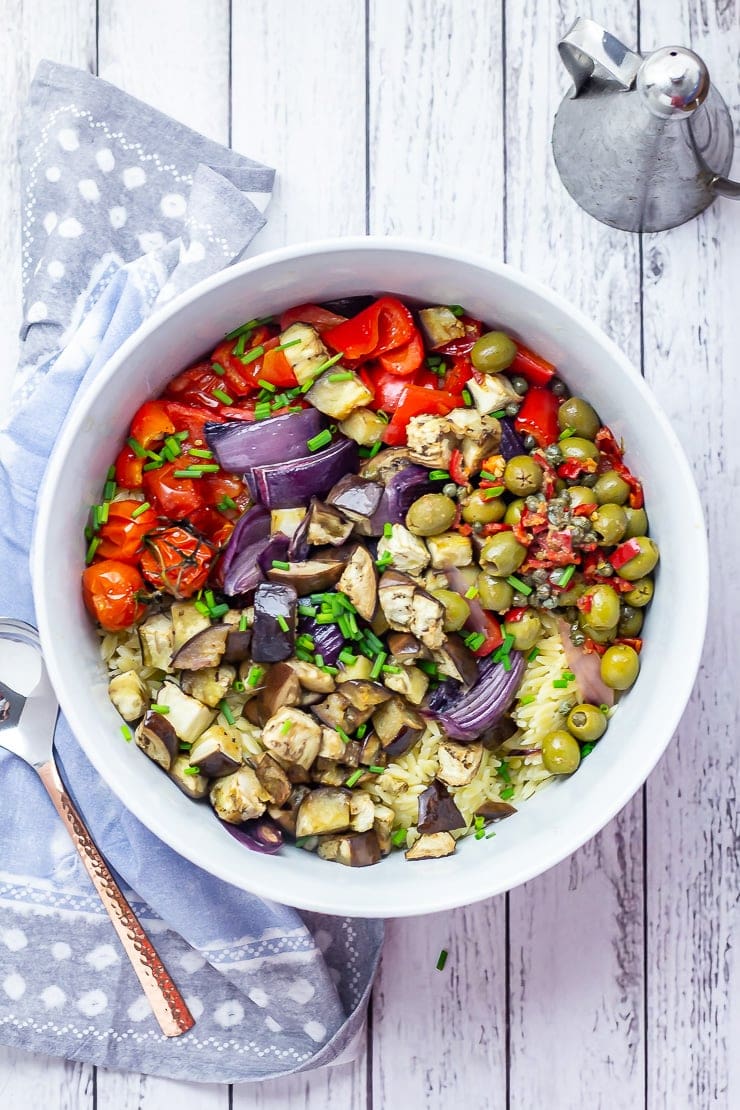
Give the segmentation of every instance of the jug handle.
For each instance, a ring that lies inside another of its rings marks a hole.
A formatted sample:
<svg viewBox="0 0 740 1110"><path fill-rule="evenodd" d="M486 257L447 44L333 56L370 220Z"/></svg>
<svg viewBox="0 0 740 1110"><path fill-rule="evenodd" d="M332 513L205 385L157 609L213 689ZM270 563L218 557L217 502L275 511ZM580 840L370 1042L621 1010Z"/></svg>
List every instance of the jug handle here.
<svg viewBox="0 0 740 1110"><path fill-rule="evenodd" d="M720 175L715 175L709 182L710 187L717 195L732 199L740 199L740 182L729 179Z"/></svg>
<svg viewBox="0 0 740 1110"><path fill-rule="evenodd" d="M620 41L593 20L579 17L558 43L558 49L563 62L573 80L574 88L571 95L574 99L580 94L597 67L604 71L626 91L633 86L639 68L643 60L641 55L630 50Z"/></svg>

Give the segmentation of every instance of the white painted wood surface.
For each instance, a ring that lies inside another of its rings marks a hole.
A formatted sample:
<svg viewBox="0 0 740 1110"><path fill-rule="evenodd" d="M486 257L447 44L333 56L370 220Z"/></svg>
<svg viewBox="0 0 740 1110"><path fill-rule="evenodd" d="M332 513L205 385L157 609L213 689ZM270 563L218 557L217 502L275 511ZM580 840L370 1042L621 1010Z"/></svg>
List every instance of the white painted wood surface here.
<svg viewBox="0 0 740 1110"><path fill-rule="evenodd" d="M228 1110L419 1108L576 1108L700 1110L740 1106L740 975L732 946L738 934L737 683L731 670L740 597L733 542L740 450L736 426L740 409L734 360L740 344L736 270L740 249L740 210L723 201L690 226L639 240L603 228L580 212L559 186L548 147L552 115L566 86L554 49L557 36L580 10L574 0L410 0L212 0L207 4L169 0L1 0L0 83L4 106L0 119L0 255L5 279L0 290L0 320L6 340L0 367L0 387L11 374L18 321L18 176L13 150L23 101L35 61L44 56L90 67L202 131L278 167L281 177L260 248L322 235L370 232L427 235L503 257L558 288L599 322L645 372L687 446L706 500L715 569L711 623L700 683L673 745L641 794L598 837L568 861L505 898L433 918L391 922L364 1050L354 1064L256 1087L198 1086L74 1065L0 1049L0 1107L82 1110ZM648 49L672 41L696 46L740 122L740 3L736 0L593 0L587 11L628 42ZM433 969L441 947L451 952L444 974Z"/></svg>

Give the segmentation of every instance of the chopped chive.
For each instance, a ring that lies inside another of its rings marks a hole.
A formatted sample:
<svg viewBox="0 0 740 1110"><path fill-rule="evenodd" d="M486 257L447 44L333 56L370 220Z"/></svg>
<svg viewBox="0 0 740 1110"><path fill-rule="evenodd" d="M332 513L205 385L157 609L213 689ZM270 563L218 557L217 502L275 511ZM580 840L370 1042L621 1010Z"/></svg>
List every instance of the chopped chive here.
<svg viewBox="0 0 740 1110"><path fill-rule="evenodd" d="M313 372L314 379L320 374L335 365L343 356L345 352L339 352L329 359L319 365Z"/></svg>
<svg viewBox="0 0 740 1110"><path fill-rule="evenodd" d="M342 741L346 744L350 743L351 737L341 728L337 726L336 730Z"/></svg>
<svg viewBox="0 0 740 1110"><path fill-rule="evenodd" d="M116 485L115 481L108 479L105 484L103 494L103 500L107 502L112 500L116 493Z"/></svg>
<svg viewBox="0 0 740 1110"><path fill-rule="evenodd" d="M427 356L426 361L427 365L431 368L437 366L439 366L442 361L441 356L432 354Z"/></svg>
<svg viewBox="0 0 740 1110"><path fill-rule="evenodd" d="M325 429L307 441L307 446L310 452L316 451L330 443L332 437L329 429Z"/></svg>
<svg viewBox="0 0 740 1110"><path fill-rule="evenodd" d="M532 662L537 658L540 653L540 649L537 647L533 647L528 656L528 661Z"/></svg>
<svg viewBox="0 0 740 1110"><path fill-rule="evenodd" d="M129 742L133 739L133 735L130 728L126 724L122 724L120 727L121 734L126 741Z"/></svg>
<svg viewBox="0 0 740 1110"><path fill-rule="evenodd" d="M383 673L392 674L397 674L402 672L402 667L392 664L382 666Z"/></svg>
<svg viewBox="0 0 740 1110"><path fill-rule="evenodd" d="M338 658L340 662L344 663L345 665L350 666L356 662L357 656L348 649L343 649L339 654Z"/></svg>
<svg viewBox="0 0 740 1110"><path fill-rule="evenodd" d="M208 463L204 462L199 464L197 468L202 474L213 473L217 473L220 468L218 464L214 463Z"/></svg>
<svg viewBox="0 0 740 1110"><path fill-rule="evenodd" d="M245 612L241 614L238 627L239 631L243 632L247 630L248 626L248 614Z"/></svg>
<svg viewBox="0 0 740 1110"><path fill-rule="evenodd" d="M147 450L133 437L129 437L127 440L128 445L138 458L143 458L147 457Z"/></svg>
<svg viewBox="0 0 740 1110"><path fill-rule="evenodd" d="M472 400L471 395L467 389L462 389L462 398L466 406L470 406L472 404Z"/></svg>
<svg viewBox="0 0 740 1110"><path fill-rule="evenodd" d="M282 735L286 735L290 731L293 726L293 722L290 720L285 720L281 726L280 731Z"/></svg>
<svg viewBox="0 0 740 1110"><path fill-rule="evenodd" d="M371 671L370 676L373 679L378 679L388 654L384 651L380 651L375 658Z"/></svg>
<svg viewBox="0 0 740 1110"><path fill-rule="evenodd" d="M575 680L575 674L569 670L565 670L562 674L563 679L570 682Z"/></svg>
<svg viewBox="0 0 740 1110"><path fill-rule="evenodd" d="M437 664L426 660L417 660L416 666L432 678L436 678L438 674L438 668Z"/></svg>
<svg viewBox="0 0 740 1110"><path fill-rule="evenodd" d="M188 452L189 455L202 459L213 459L213 452L207 449L190 448Z"/></svg>
<svg viewBox="0 0 740 1110"><path fill-rule="evenodd" d="M161 468L163 465L163 461L152 461L145 464L142 468L144 472L148 472L157 469Z"/></svg>
<svg viewBox="0 0 740 1110"><path fill-rule="evenodd" d="M499 480L494 474L489 471L485 470L481 470L480 477L484 480L496 482Z"/></svg>
<svg viewBox="0 0 740 1110"><path fill-rule="evenodd" d="M485 837L485 839L490 839L496 836L496 832L494 831L490 831Z"/></svg>
<svg viewBox="0 0 740 1110"><path fill-rule="evenodd" d="M230 405L234 403L230 395L220 388L214 388L211 395L216 399L227 405Z"/></svg>
<svg viewBox="0 0 740 1110"><path fill-rule="evenodd" d="M482 633L471 633L464 638L464 642L471 651L476 651L485 643L485 635Z"/></svg>
<svg viewBox="0 0 740 1110"><path fill-rule="evenodd" d="M445 949L441 949L436 965L436 969L441 972L445 967L448 956L448 951Z"/></svg>
<svg viewBox="0 0 740 1110"><path fill-rule="evenodd" d="M168 436L165 440L165 444L173 456L177 456L181 454L182 449L180 444L174 436Z"/></svg>
<svg viewBox="0 0 740 1110"><path fill-rule="evenodd" d="M107 481L113 480L115 476L115 466L111 465L108 469L106 476Z"/></svg>
<svg viewBox="0 0 740 1110"><path fill-rule="evenodd" d="M146 454L149 459L156 462L162 462L162 455L147 448Z"/></svg>
<svg viewBox="0 0 740 1110"><path fill-rule="evenodd" d="M184 442L185 440L189 438L189 432L186 430L181 430L183 431L176 432L173 437L176 440L180 443Z"/></svg>
<svg viewBox="0 0 740 1110"><path fill-rule="evenodd" d="M552 685L554 688L563 689L569 685L568 680L564 679L556 679L552 681Z"/></svg>
<svg viewBox="0 0 740 1110"><path fill-rule="evenodd" d="M229 604L223 603L218 605L211 608L210 613L211 618L216 619L226 614L229 610Z"/></svg>
<svg viewBox="0 0 740 1110"><path fill-rule="evenodd" d="M258 379L258 385L264 390L271 394L275 393L277 388L276 385L263 379Z"/></svg>
<svg viewBox="0 0 740 1110"><path fill-rule="evenodd" d="M490 487L488 488L483 488L479 490L482 499L487 500L499 497L504 487Z"/></svg>
<svg viewBox="0 0 740 1110"><path fill-rule="evenodd" d="M352 787L355 786L364 773L364 769L359 768L352 773L346 781L345 785L348 787Z"/></svg>
<svg viewBox="0 0 740 1110"><path fill-rule="evenodd" d="M510 783L511 779L509 769L507 763L503 760L497 770L497 775L501 778L507 783Z"/></svg>
<svg viewBox="0 0 740 1110"><path fill-rule="evenodd" d="M178 746L178 750L182 753L189 753L192 748L192 743L188 742L180 741Z"/></svg>
<svg viewBox="0 0 740 1110"><path fill-rule="evenodd" d="M195 766L189 766L185 768L183 774L191 776L199 775L200 771L199 767Z"/></svg>
<svg viewBox="0 0 740 1110"><path fill-rule="evenodd" d="M285 561L277 560L272 560L272 568L284 571L290 571L290 563Z"/></svg>
<svg viewBox="0 0 740 1110"><path fill-rule="evenodd" d="M608 715L609 713L609 708L606 704L602 704L598 707L603 714Z"/></svg>
<svg viewBox="0 0 740 1110"><path fill-rule="evenodd" d="M506 578L506 582L516 590L525 596L527 596L532 593L532 587L531 587L521 579L513 575Z"/></svg>
<svg viewBox="0 0 740 1110"><path fill-rule="evenodd" d="M219 709L229 725L233 725L235 721L232 711L225 699L222 699L219 705Z"/></svg>
<svg viewBox="0 0 740 1110"><path fill-rule="evenodd" d="M302 341L299 337L290 341L281 344L274 348L273 349L274 351L279 352L297 345L301 343Z"/></svg>
<svg viewBox="0 0 740 1110"><path fill-rule="evenodd" d="M474 837L477 840L482 840L485 835L485 830L482 828L475 830Z"/></svg>
<svg viewBox="0 0 740 1110"><path fill-rule="evenodd" d="M365 722L359 726L356 730L356 735L357 739L361 739L364 737L367 730L367 723Z"/></svg>
<svg viewBox="0 0 740 1110"><path fill-rule="evenodd" d="M572 427L568 427L559 434L558 438L559 442L572 437L575 435L575 431Z"/></svg>
<svg viewBox="0 0 740 1110"><path fill-rule="evenodd" d="M89 541L93 538L93 529L91 525L87 525L84 530L84 534L85 538Z"/></svg>
<svg viewBox="0 0 740 1110"><path fill-rule="evenodd" d="M230 496L224 496L218 504L217 509L222 512L229 510L237 510L236 502Z"/></svg>
<svg viewBox="0 0 740 1110"><path fill-rule="evenodd" d="M506 414L505 409L500 409L491 414L495 419L500 419L504 418Z"/></svg>
<svg viewBox="0 0 740 1110"><path fill-rule="evenodd" d="M162 714L166 715L170 712L170 708L167 704L155 703L150 706L151 711Z"/></svg>
<svg viewBox="0 0 740 1110"><path fill-rule="evenodd" d="M266 402L255 405L254 416L257 421L269 418L271 414L271 410L269 404Z"/></svg>
<svg viewBox="0 0 740 1110"><path fill-rule="evenodd" d="M91 564L101 541L100 537L94 536L90 542L86 554L86 564Z"/></svg>
<svg viewBox="0 0 740 1110"><path fill-rule="evenodd" d="M324 662L323 655L317 652L314 657L316 665L320 668L324 666Z"/></svg>
<svg viewBox="0 0 740 1110"><path fill-rule="evenodd" d="M391 837L392 843L397 847L401 847L405 844L408 830L404 828L400 828L394 832Z"/></svg>
<svg viewBox="0 0 740 1110"><path fill-rule="evenodd" d="M210 616L210 611L208 606L203 602L198 600L194 603L196 608L203 616Z"/></svg>
<svg viewBox="0 0 740 1110"><path fill-rule="evenodd" d="M386 424L390 422L390 417L385 411L381 410L377 410L376 415L380 420Z"/></svg>
<svg viewBox="0 0 740 1110"><path fill-rule="evenodd" d="M509 672L512 668L512 662L510 656L508 655L504 655L501 661L503 667L506 672Z"/></svg>
<svg viewBox="0 0 740 1110"><path fill-rule="evenodd" d="M215 604L215 597L212 590L208 589L210 590L206 590L204 595L206 604L207 604L210 610Z"/></svg>
<svg viewBox="0 0 740 1110"><path fill-rule="evenodd" d="M438 469L430 470L429 477L431 481L450 481L450 475L448 471Z"/></svg>
<svg viewBox="0 0 740 1110"><path fill-rule="evenodd" d="M199 478L203 477L201 468L194 466L176 470L173 473L174 477L183 478Z"/></svg>
<svg viewBox="0 0 740 1110"><path fill-rule="evenodd" d="M257 666L252 666L248 674L247 681L247 685L252 688L256 687L261 680L264 674L264 669Z"/></svg>
<svg viewBox="0 0 740 1110"><path fill-rule="evenodd" d="M500 791L500 798L505 801L510 799L513 795L515 789L513 785L509 785Z"/></svg>
<svg viewBox="0 0 740 1110"><path fill-rule="evenodd" d="M265 351L264 346L258 345L247 352L240 355L240 360L243 365L248 365L255 361L264 355Z"/></svg>
<svg viewBox="0 0 740 1110"><path fill-rule="evenodd" d="M258 325L258 321L255 318L241 325L232 331L226 334L225 339L228 340L234 340L254 330Z"/></svg>
<svg viewBox="0 0 740 1110"><path fill-rule="evenodd" d="M225 375L225 371L224 367L219 364L214 362L211 367L212 371L218 376L221 377Z"/></svg>
<svg viewBox="0 0 740 1110"><path fill-rule="evenodd" d="M558 586L564 587L568 585L575 572L575 565L571 564L564 569L558 580Z"/></svg>
<svg viewBox="0 0 740 1110"><path fill-rule="evenodd" d="M535 700L535 695L528 695L521 698L519 702L520 706L525 706L534 702Z"/></svg>
<svg viewBox="0 0 740 1110"><path fill-rule="evenodd" d="M393 563L393 555L389 551L385 551L376 561L376 567L380 570L384 570Z"/></svg>
<svg viewBox="0 0 740 1110"><path fill-rule="evenodd" d="M465 311L463 307L459 305L449 305L448 308L450 312L452 312L454 316L459 317L464 315Z"/></svg>
<svg viewBox="0 0 740 1110"><path fill-rule="evenodd" d="M473 585L468 588L463 596L467 599L470 600L477 598L479 592L477 587Z"/></svg>
<svg viewBox="0 0 740 1110"><path fill-rule="evenodd" d="M288 623L286 619L282 614L278 614L276 618L277 623L282 632L287 633L289 629Z"/></svg>
<svg viewBox="0 0 740 1110"><path fill-rule="evenodd" d="M581 750L581 760L585 759L593 750L596 744L592 742L589 742L582 745Z"/></svg>
<svg viewBox="0 0 740 1110"><path fill-rule="evenodd" d="M240 693L245 692L245 684L241 679L237 679L232 683L232 687L235 692Z"/></svg>
<svg viewBox="0 0 740 1110"><path fill-rule="evenodd" d="M328 380L331 382L338 382L350 380L353 380L355 376L351 371L341 371L329 375Z"/></svg>
<svg viewBox="0 0 740 1110"><path fill-rule="evenodd" d="M368 767L368 771L374 774L383 774L386 768L376 765L371 765Z"/></svg>
<svg viewBox="0 0 740 1110"><path fill-rule="evenodd" d="M131 512L131 518L135 519L142 515L151 508L150 502L146 501L139 505L136 509Z"/></svg>
<svg viewBox="0 0 740 1110"><path fill-rule="evenodd" d="M389 538L393 537L393 525L389 522L385 522L383 528L383 533L384 537Z"/></svg>

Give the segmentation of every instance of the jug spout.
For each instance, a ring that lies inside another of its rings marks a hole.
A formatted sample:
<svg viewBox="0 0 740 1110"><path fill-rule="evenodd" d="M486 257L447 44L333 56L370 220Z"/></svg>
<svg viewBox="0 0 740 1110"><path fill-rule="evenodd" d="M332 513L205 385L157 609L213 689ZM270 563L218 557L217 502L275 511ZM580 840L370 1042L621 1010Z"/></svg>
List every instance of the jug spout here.
<svg viewBox="0 0 740 1110"><path fill-rule="evenodd" d="M640 54L630 50L618 39L594 21L586 18L578 18L559 42L558 47L561 58L573 81L572 99L578 97L591 76L610 78L625 90L632 88L643 59Z"/></svg>

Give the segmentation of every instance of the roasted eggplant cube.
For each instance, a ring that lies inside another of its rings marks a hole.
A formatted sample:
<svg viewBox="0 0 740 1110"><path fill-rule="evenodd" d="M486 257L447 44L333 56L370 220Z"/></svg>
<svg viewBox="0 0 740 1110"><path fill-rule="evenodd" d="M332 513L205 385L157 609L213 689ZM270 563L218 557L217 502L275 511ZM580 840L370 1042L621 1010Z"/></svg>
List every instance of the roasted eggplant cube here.
<svg viewBox="0 0 740 1110"><path fill-rule="evenodd" d="M356 373L347 371L352 376L340 382L333 380L333 371L329 370L317 378L305 398L320 412L338 421L345 421L355 409L367 406L373 399L373 394Z"/></svg>
<svg viewBox="0 0 740 1110"><path fill-rule="evenodd" d="M417 826L420 833L435 833L465 828L466 823L444 783L434 780L419 797L419 813Z"/></svg>
<svg viewBox="0 0 740 1110"><path fill-rule="evenodd" d="M405 858L411 861L441 858L453 854L456 846L456 842L453 836L447 831L421 835L410 849L405 852Z"/></svg>
<svg viewBox="0 0 740 1110"><path fill-rule="evenodd" d="M352 531L353 524L336 509L314 497L309 506L306 534L306 541L313 546L323 546L327 545L338 546L347 541Z"/></svg>
<svg viewBox="0 0 740 1110"><path fill-rule="evenodd" d="M354 550L338 581L337 588L348 597L361 617L368 621L372 620L377 604L378 575L373 558L364 546L358 545Z"/></svg>
<svg viewBox="0 0 740 1110"><path fill-rule="evenodd" d="M401 696L394 695L373 713L373 726L386 755L399 756L412 748L423 736L425 725L424 719L407 704Z"/></svg>
<svg viewBox="0 0 740 1110"><path fill-rule="evenodd" d="M208 778L217 778L233 772L239 768L243 762L241 746L225 729L215 723L207 729L192 746L190 753L190 764L199 768L200 772Z"/></svg>
<svg viewBox="0 0 740 1110"><path fill-rule="evenodd" d="M413 666L402 667L398 673L388 673L384 678L384 683L387 688L402 695L410 702L415 705L420 705L425 697L429 683L429 677L420 669Z"/></svg>
<svg viewBox="0 0 740 1110"><path fill-rule="evenodd" d="M297 594L301 596L331 589L339 580L345 568L344 560L330 556L324 560L318 558L305 561L289 562L286 569L273 567L267 571L267 576L270 581L294 588Z"/></svg>
<svg viewBox="0 0 740 1110"><path fill-rule="evenodd" d="M223 656L223 662L233 664L240 663L249 657L249 651L251 643L252 633L250 629L241 630L237 628L231 628L228 633Z"/></svg>
<svg viewBox="0 0 740 1110"><path fill-rule="evenodd" d="M321 727L313 717L299 709L290 707L283 707L263 727L262 740L265 747L283 764L295 765L307 771L318 754L321 740Z"/></svg>
<svg viewBox="0 0 740 1110"><path fill-rule="evenodd" d="M493 822L504 819L511 816L517 812L516 808L512 805L506 802L492 799L488 799L477 808L475 816L484 818L486 822Z"/></svg>
<svg viewBox="0 0 740 1110"><path fill-rule="evenodd" d="M173 668L194 671L218 667L223 657L229 632L229 626L224 623L212 625L196 634L184 643L171 659Z"/></svg>
<svg viewBox="0 0 740 1110"><path fill-rule="evenodd" d="M158 704L168 707L167 721L174 729L179 739L185 743L193 743L213 721L216 715L214 710L184 692L170 680L162 685L157 696Z"/></svg>
<svg viewBox="0 0 740 1110"><path fill-rule="evenodd" d="M266 677L257 697L257 703L261 721L265 723L282 708L296 706L301 702L301 686L297 675L289 663L281 662L273 664L268 670Z"/></svg>
<svg viewBox="0 0 740 1110"><path fill-rule="evenodd" d="M268 797L254 771L251 767L243 766L235 772L219 779L212 786L210 792L210 801L218 816L225 821L236 825L260 816L265 812Z"/></svg>
<svg viewBox="0 0 740 1110"><path fill-rule="evenodd" d="M297 592L292 586L274 583L262 583L256 588L254 600L254 623L252 645L252 658L257 662L278 662L289 658L293 654L295 637L297 602Z"/></svg>
<svg viewBox="0 0 740 1110"><path fill-rule="evenodd" d="M430 348L434 349L443 346L453 340L465 337L465 324L447 306L433 306L419 310L419 319L425 337Z"/></svg>
<svg viewBox="0 0 740 1110"><path fill-rule="evenodd" d="M215 667L192 671L183 671L181 677L181 687L185 692L204 704L213 708L217 707L230 691L236 676L236 671L234 667L226 664Z"/></svg>
<svg viewBox="0 0 740 1110"><path fill-rule="evenodd" d="M309 787L305 785L297 785L292 787L289 797L283 805L272 804L268 806L268 814L279 826L288 835L295 837L297 816L300 805L309 792Z"/></svg>
<svg viewBox="0 0 740 1110"><path fill-rule="evenodd" d="M149 704L149 693L147 687L135 671L131 670L114 676L109 682L108 691L109 698L124 720L129 722L137 720L143 716Z"/></svg>
<svg viewBox="0 0 740 1110"><path fill-rule="evenodd" d="M174 633L172 621L167 613L159 613L150 617L139 626L138 631L143 664L163 671L170 671L172 666L172 657L174 642Z"/></svg>
<svg viewBox="0 0 740 1110"><path fill-rule="evenodd" d="M134 737L137 745L146 755L165 770L169 771L178 753L179 747L178 735L170 722L161 713L150 711L145 714L135 731Z"/></svg>
<svg viewBox="0 0 740 1110"><path fill-rule="evenodd" d="M389 807L379 804L375 804L374 809L374 830L377 837L381 853L384 856L390 854L392 847L392 836L395 819L394 811Z"/></svg>
<svg viewBox="0 0 740 1110"><path fill-rule="evenodd" d="M381 850L375 831L371 829L361 833L353 833L342 836L327 836L320 839L317 850L319 857L325 860L353 867L369 866L378 863L381 858Z"/></svg>
<svg viewBox="0 0 740 1110"><path fill-rule="evenodd" d="M327 504L332 505L350 520L358 522L363 521L369 521L377 509L383 494L384 488L380 483L354 475L348 474L339 480L326 497Z"/></svg>
<svg viewBox="0 0 740 1110"><path fill-rule="evenodd" d="M340 787L318 787L310 792L301 803L298 812L296 826L296 838L307 836L320 835L349 829L351 820L351 791Z"/></svg>
<svg viewBox="0 0 740 1110"><path fill-rule="evenodd" d="M375 806L370 795L360 790L353 790L350 805L351 828L355 832L365 832L373 828L375 819Z"/></svg>
<svg viewBox="0 0 740 1110"><path fill-rule="evenodd" d="M252 760L255 772L264 789L269 796L273 805L280 807L287 803L291 795L291 785L284 771L277 761L268 752L262 752Z"/></svg>
<svg viewBox="0 0 740 1110"><path fill-rule="evenodd" d="M173 627L173 651L177 652L183 645L198 633L209 628L211 621L209 616L200 612L194 601L174 600L170 610Z"/></svg>
<svg viewBox="0 0 740 1110"><path fill-rule="evenodd" d="M185 755L179 755L174 761L169 771L170 777L175 784L185 795L193 800L200 800L208 794L210 786L209 780L201 773L194 774L191 767L189 757Z"/></svg>
<svg viewBox="0 0 740 1110"><path fill-rule="evenodd" d="M479 742L463 744L446 738L439 745L438 752L439 768L437 772L437 779L448 786L455 787L465 786L472 782L481 765L483 753L483 745Z"/></svg>

